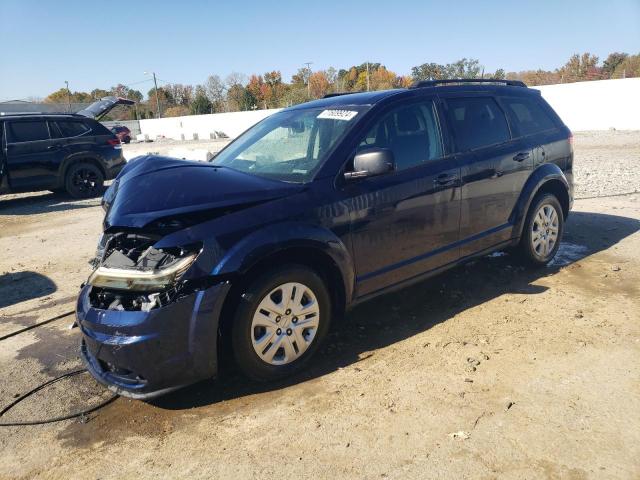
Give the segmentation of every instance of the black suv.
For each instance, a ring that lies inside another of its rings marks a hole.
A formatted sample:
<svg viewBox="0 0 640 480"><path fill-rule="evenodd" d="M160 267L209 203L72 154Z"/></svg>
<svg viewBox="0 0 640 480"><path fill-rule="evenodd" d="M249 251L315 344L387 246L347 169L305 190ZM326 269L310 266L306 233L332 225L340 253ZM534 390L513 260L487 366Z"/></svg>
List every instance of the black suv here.
<svg viewBox="0 0 640 480"><path fill-rule="evenodd" d="M106 212L95 268L77 299L77 317L83 335L81 354L91 374L117 392L136 398L150 397L216 374L220 347L228 344L243 373L262 382L298 372L316 351L331 324L350 306L496 250L512 248L529 264L543 266L556 255L572 202L572 134L537 91L518 81L454 81L420 82L414 88L333 96L279 111L246 131L207 164L147 155L130 161L106 192L103 201Z"/></svg>
<svg viewBox="0 0 640 480"><path fill-rule="evenodd" d="M85 198L102 194L104 181L114 178L126 163L122 153L120 139L96 120L119 104L133 104L130 100L113 97L106 97L75 114L12 114L0 116L0 193L43 190L66 191L74 198Z"/></svg>

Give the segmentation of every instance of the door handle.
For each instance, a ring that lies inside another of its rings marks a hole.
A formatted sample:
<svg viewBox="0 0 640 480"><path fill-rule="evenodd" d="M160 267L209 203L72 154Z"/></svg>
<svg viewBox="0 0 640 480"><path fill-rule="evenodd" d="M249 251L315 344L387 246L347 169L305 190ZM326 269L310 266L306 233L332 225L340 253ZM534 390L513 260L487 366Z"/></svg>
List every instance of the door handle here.
<svg viewBox="0 0 640 480"><path fill-rule="evenodd" d="M62 147L60 146L62 145L57 144L55 145L51 145L47 147L47 150L56 150Z"/></svg>
<svg viewBox="0 0 640 480"><path fill-rule="evenodd" d="M517 154L513 157L513 159L514 161L521 162L529 158L530 157L530 153L528 152L522 152Z"/></svg>
<svg viewBox="0 0 640 480"><path fill-rule="evenodd" d="M456 175L446 174L442 174L440 175L434 179L434 182L436 186L440 186L449 185L456 182L458 177Z"/></svg>
<svg viewBox="0 0 640 480"><path fill-rule="evenodd" d="M498 170L494 170L494 172L491 177L493 179L499 178L499 177L503 176L504 172Z"/></svg>

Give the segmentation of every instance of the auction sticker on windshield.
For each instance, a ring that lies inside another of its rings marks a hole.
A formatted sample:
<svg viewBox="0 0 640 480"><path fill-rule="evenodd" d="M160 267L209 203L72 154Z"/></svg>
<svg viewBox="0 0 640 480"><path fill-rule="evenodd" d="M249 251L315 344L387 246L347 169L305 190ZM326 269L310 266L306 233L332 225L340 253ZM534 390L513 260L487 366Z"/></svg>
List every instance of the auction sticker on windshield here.
<svg viewBox="0 0 640 480"><path fill-rule="evenodd" d="M320 113L316 118L322 119L341 120L345 121L349 121L355 117L358 113L357 111L341 110L337 110L325 110Z"/></svg>

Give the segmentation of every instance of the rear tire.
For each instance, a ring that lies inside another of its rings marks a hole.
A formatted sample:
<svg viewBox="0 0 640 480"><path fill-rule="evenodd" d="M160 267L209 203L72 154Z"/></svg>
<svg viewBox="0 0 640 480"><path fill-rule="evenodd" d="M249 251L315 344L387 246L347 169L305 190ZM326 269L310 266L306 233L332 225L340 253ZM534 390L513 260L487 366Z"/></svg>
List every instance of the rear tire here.
<svg viewBox="0 0 640 480"><path fill-rule="evenodd" d="M258 278L245 288L236 311L232 329L232 344L234 356L239 367L246 376L259 381L270 381L290 376L302 369L318 349L329 328L331 312L331 301L326 285L316 273L304 266L291 265L277 270L271 270Z"/></svg>
<svg viewBox="0 0 640 480"><path fill-rule="evenodd" d="M530 207L526 217L520 242L518 247L522 258L527 264L536 267L544 266L550 262L556 254L560 245L564 227L564 216L562 208L557 198L552 193L544 193L535 197Z"/></svg>
<svg viewBox="0 0 640 480"><path fill-rule="evenodd" d="M98 196L102 194L104 185L104 175L98 167L90 163L84 162L71 165L67 170L65 177L65 188L71 197L78 199L85 198L90 198Z"/></svg>

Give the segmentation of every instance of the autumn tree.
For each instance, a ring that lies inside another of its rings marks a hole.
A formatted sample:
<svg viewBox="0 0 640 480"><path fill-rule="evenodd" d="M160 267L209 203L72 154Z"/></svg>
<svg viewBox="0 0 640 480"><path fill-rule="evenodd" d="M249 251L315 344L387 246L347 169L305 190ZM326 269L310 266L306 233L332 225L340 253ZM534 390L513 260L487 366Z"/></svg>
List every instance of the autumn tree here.
<svg viewBox="0 0 640 480"><path fill-rule="evenodd" d="M283 99L286 91L286 87L282 81L282 76L280 71L273 71L263 74L264 83L261 88L261 98L266 108L274 108L282 106Z"/></svg>
<svg viewBox="0 0 640 480"><path fill-rule="evenodd" d="M330 83L326 73L323 71L318 71L311 74L309 78L309 86L310 94L311 98L320 98L327 94L330 87Z"/></svg>
<svg viewBox="0 0 640 480"><path fill-rule="evenodd" d="M92 102L92 98L90 94L85 92L77 92L70 93L66 88L62 88L47 96L44 100L45 103L59 104L76 103L87 103Z"/></svg>
<svg viewBox="0 0 640 480"><path fill-rule="evenodd" d="M150 89L148 92L147 110L152 114L150 116L154 117L157 116L156 109L157 104L156 99L158 100L161 114L167 108L175 104L168 91L167 91L161 87L156 90L155 88Z"/></svg>
<svg viewBox="0 0 640 480"><path fill-rule="evenodd" d="M164 111L163 116L166 117L173 117L186 116L192 113L191 112L190 108L182 105L176 105L169 107Z"/></svg>
<svg viewBox="0 0 640 480"><path fill-rule="evenodd" d="M558 70L561 77L561 82L572 82L588 80L601 79L601 74L597 66L598 62L598 57L587 52L581 55L577 54L572 55L565 65Z"/></svg>
<svg viewBox="0 0 640 480"><path fill-rule="evenodd" d="M266 108L266 105L264 103L264 98L263 96L265 92L263 91L264 81L262 76L254 74L250 76L249 81L246 87L247 92L255 99L256 103L260 105L261 108Z"/></svg>

